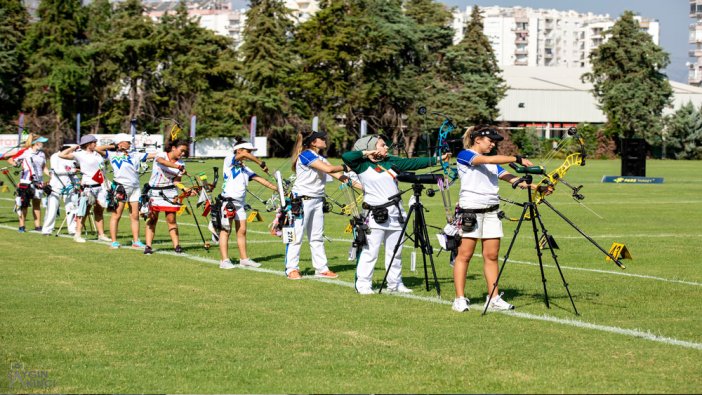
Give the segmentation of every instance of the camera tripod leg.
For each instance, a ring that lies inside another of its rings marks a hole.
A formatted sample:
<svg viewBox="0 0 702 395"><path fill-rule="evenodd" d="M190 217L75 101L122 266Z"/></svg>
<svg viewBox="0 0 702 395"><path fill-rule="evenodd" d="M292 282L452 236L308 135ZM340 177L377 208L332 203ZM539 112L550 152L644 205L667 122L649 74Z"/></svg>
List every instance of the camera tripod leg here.
<svg viewBox="0 0 702 395"><path fill-rule="evenodd" d="M415 231L415 245L420 245L423 255L424 270L425 276L426 290L429 291L429 281L428 277L426 257L429 256L434 282L437 292L437 296L441 298L441 291L433 259L433 251L430 243L429 242L429 237L424 215L423 207L420 206L416 211L416 216L414 225Z"/></svg>
<svg viewBox="0 0 702 395"><path fill-rule="evenodd" d="M540 214L538 209L534 203L529 203L529 209L534 239L534 244L539 264L540 271L544 293L544 300L546 307L550 309L549 300L547 290L547 280L545 276L543 265L543 254L541 250L539 242L538 231L536 223L537 219L541 223ZM558 263L556 259L556 266ZM555 253L554 258L555 260Z"/></svg>
<svg viewBox="0 0 702 395"><path fill-rule="evenodd" d="M493 284L493 287L489 295L482 315L485 315L488 307L490 303L494 296L495 291L497 288L504 269L516 240L526 215L526 213L529 208L529 204L524 204L523 209L516 227L513 234L513 237L508 248L507 252L506 252L496 280Z"/></svg>

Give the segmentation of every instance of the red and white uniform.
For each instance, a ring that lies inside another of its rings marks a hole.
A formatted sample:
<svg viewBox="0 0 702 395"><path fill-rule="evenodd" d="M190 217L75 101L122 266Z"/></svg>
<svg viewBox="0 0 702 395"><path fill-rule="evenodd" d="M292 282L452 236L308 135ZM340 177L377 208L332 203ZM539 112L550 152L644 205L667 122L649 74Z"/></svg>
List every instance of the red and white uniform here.
<svg viewBox="0 0 702 395"><path fill-rule="evenodd" d="M183 174L176 168L172 168L158 163L157 159L161 158L171 162L177 165L184 165L183 161L179 159L175 161L171 161L168 157L166 152L161 152L154 158L154 162L152 170L152 174L149 182L150 188L149 193L151 210L155 212L177 212L182 205L174 202L179 193L177 188L174 184L174 179Z"/></svg>

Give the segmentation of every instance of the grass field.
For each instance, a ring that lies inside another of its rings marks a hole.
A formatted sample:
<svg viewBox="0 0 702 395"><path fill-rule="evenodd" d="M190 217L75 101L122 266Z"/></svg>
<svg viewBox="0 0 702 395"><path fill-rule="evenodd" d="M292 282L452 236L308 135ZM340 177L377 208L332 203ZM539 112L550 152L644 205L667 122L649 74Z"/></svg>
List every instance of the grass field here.
<svg viewBox="0 0 702 395"><path fill-rule="evenodd" d="M219 270L217 248L204 252L192 216L179 217L184 256L174 255L162 222L157 230L156 254L150 257L129 249L109 250L107 243L76 244L68 237L43 237L37 233L18 234L10 193L0 193L0 392L101 393L409 393L413 392L454 393L698 393L702 391L702 229L702 162L674 161L649 161L647 175L666 178L663 185L600 184L601 176L618 174L620 161L589 161L586 167L571 169L568 178L572 184L583 185L584 203L604 219L577 205L560 186L549 201L607 250L613 241L625 243L635 259L625 261L626 271L604 261L604 254L542 204L543 222L559 244L558 257L580 315L576 317L550 254L543 255L551 308L544 306L542 285L530 225L520 232L500 283L505 298L518 307L514 313L480 314L485 295L481 257L475 257L468 272L467 295L474 303L472 311L461 315L449 309L453 294L451 270L444 252L435 261L443 297L439 300L434 289L426 292L420 258L416 272L410 271L411 245L404 249L404 283L416 291L409 297L390 295L358 296L353 290L354 264L346 259L351 236L343 231L349 218L330 214L326 215L327 252L331 269L341 274L338 280L313 279L309 249L302 254L303 281L289 281L283 276L284 244L266 233L273 214L263 212L264 221L250 223L249 255L264 265L259 269ZM422 196L430 225L443 226L442 200ZM189 162L190 173L222 165L219 161ZM34 384L22 387L11 381L19 375L34 377ZM516 224L505 222L504 254ZM513 194L504 184L502 189L508 199L525 200L524 191ZM129 240L127 219L123 218L119 238ZM283 160L269 160L271 169L283 164ZM262 205L249 197L249 204L262 210ZM374 275L379 284L383 273L379 268Z"/></svg>

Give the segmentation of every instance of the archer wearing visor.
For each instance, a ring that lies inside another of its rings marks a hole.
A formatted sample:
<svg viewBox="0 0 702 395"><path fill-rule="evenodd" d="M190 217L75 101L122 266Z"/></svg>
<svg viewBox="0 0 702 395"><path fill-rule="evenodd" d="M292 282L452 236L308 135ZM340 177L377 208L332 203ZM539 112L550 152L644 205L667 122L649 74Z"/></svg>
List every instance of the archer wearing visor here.
<svg viewBox="0 0 702 395"><path fill-rule="evenodd" d="M497 214L499 208L498 179L511 183L519 182L520 178L506 171L501 165L515 163L526 166L534 166L529 160L520 156L502 155L488 155L503 138L493 126L481 125L467 130L463 137L464 150L457 155L457 164L461 187L456 215L460 217L462 238L455 261L453 274L456 295L452 308L458 312L469 311L469 299L465 297L465 285L468 266L478 241L481 240L484 265L483 270L488 289L488 298L499 273L498 260L500 241L503 236L502 224ZM490 302L489 310L509 310L515 307L502 299L495 288L495 296ZM513 187L527 188L527 184L523 181ZM537 185L532 183L531 188L535 189Z"/></svg>
<svg viewBox="0 0 702 395"><path fill-rule="evenodd" d="M219 217L215 216L212 222L212 226L219 236L219 245L221 257L220 269L231 269L235 267L229 258L228 247L229 237L233 227L236 232L236 239L240 257L239 262L240 266L258 267L262 265L248 257L246 245L247 218L245 197L247 188L250 181L255 181L276 192L276 186L257 174L243 162L248 160L258 164L264 172L269 173L265 162L255 156L253 152L257 150L250 142L240 141L233 147L233 151L224 158L223 165L223 176L222 193L217 199L212 209L212 213L219 213Z"/></svg>
<svg viewBox="0 0 702 395"><path fill-rule="evenodd" d="M292 208L295 218L293 225L295 236L292 243L287 244L285 266L288 279L296 280L302 278L299 266L301 248L305 233L309 241L311 255L316 277L329 278L335 278L339 276L328 268L324 243L324 214L323 209L325 198L325 185L335 179L346 184L350 179L344 174L345 166L337 165L331 165L321 152L327 148L326 133L321 132L298 133L293 153L292 169L296 176L292 189ZM353 185L360 189L360 184Z"/></svg>

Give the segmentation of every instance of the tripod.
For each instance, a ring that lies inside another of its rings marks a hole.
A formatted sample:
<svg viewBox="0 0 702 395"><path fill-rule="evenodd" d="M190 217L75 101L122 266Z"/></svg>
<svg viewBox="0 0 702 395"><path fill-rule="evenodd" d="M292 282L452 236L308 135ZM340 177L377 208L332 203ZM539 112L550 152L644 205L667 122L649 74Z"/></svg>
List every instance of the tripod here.
<svg viewBox="0 0 702 395"><path fill-rule="evenodd" d="M392 257L386 271L381 285L379 291L381 293L386 284L388 275L395 257L401 245L408 239L413 239L415 248L421 248L423 259L426 290L430 290L427 263L427 256L429 257L437 295L440 299L441 293L433 259L433 251L429 239L424 213L424 207L420 200L421 193L424 187L421 183L414 183L412 187L414 199L407 216L404 221L401 236L394 248ZM415 214L413 225L413 232L410 236L406 234L407 228L413 213ZM388 199L391 200L399 195L396 195ZM399 194L400 195L410 190L409 189Z"/></svg>
<svg viewBox="0 0 702 395"><path fill-rule="evenodd" d="M484 310L482 314L484 315L489 307L508 259L528 210L531 220L535 246L539 264L544 293L544 300L547 308L550 308L543 265L542 252L540 246L537 225L537 220L542 234L547 244L566 290L576 315L579 315L561 268L558 261L555 251L555 247L552 243L552 238L549 234L541 218L537 205L533 201L531 186L533 179L532 174L527 174L519 180L515 181L513 185L517 185L523 181L527 183L528 201L520 205L523 207L521 214L512 239L501 266L497 277L490 294ZM555 210L550 204L548 206ZM560 213L557 213L563 217Z"/></svg>

